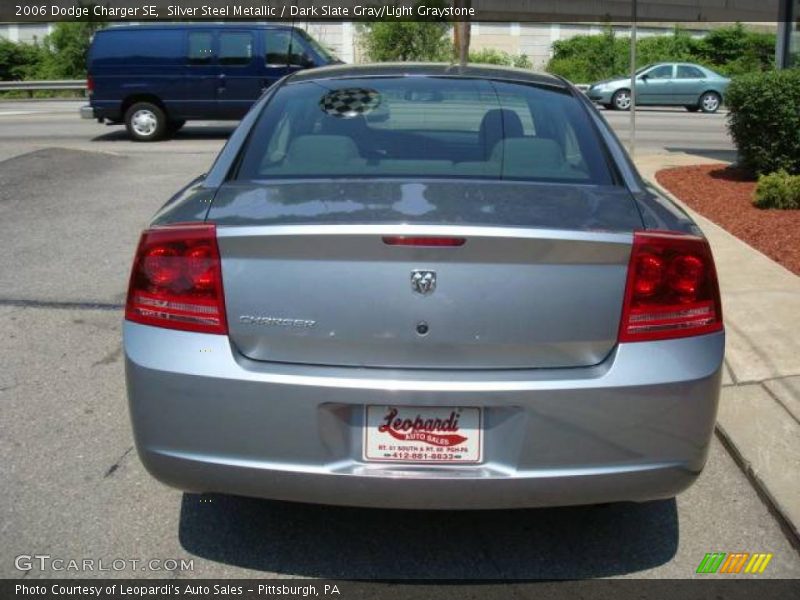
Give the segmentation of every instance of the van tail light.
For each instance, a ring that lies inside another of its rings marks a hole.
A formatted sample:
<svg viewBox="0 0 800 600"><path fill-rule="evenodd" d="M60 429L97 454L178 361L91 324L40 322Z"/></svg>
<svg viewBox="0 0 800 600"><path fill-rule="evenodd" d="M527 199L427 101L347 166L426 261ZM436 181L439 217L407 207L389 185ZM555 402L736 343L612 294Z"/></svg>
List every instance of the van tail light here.
<svg viewBox="0 0 800 600"><path fill-rule="evenodd" d="M635 233L628 271L619 336L619 342L632 342L671 339L710 333L723 330L722 311L717 276L709 245L705 238L669 232L649 231Z"/></svg>
<svg viewBox="0 0 800 600"><path fill-rule="evenodd" d="M225 312L224 295L219 251L217 245L215 225L199 224L181 224L172 226L151 228L143 232L137 250L131 274L125 314L127 320L143 324L188 331L221 334L228 334Z"/></svg>
<svg viewBox="0 0 800 600"><path fill-rule="evenodd" d="M88 95L89 95L93 94L94 90L94 81L92 76L88 74L86 82L86 88Z"/></svg>

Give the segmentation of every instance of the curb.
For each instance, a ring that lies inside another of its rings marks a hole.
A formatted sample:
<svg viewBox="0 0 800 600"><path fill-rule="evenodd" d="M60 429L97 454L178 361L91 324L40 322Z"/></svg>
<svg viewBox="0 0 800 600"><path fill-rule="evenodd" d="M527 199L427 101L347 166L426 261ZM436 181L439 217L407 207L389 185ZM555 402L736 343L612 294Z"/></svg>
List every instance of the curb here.
<svg viewBox="0 0 800 600"><path fill-rule="evenodd" d="M758 495L767 507L770 513L775 517L787 538L795 549L800 553L800 523L795 524L765 483L754 470L751 463L741 452L734 439L718 421L715 425L715 433L729 454L756 491ZM652 179L648 178L647 182L661 193L684 209L692 213L696 213L656 180L655 176L659 171L668 169L673 167L663 167L653 172ZM746 245L749 249L774 262L765 255L742 240L735 238L740 242ZM735 388L738 384L732 383ZM725 230L729 235L734 236Z"/></svg>

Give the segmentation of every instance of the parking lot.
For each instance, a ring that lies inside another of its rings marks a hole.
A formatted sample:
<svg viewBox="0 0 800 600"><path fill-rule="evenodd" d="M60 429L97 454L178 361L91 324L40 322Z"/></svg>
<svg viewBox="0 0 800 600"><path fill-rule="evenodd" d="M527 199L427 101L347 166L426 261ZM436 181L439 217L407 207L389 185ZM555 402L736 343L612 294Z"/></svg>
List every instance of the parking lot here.
<svg viewBox="0 0 800 600"><path fill-rule="evenodd" d="M122 129L79 120L76 102L0 103L0 365L0 577L21 577L13 561L17 555L45 554L66 559L193 559L193 570L142 570L142 565L97 575L159 577L303 576L337 578L476 578L691 577L707 552L769 552L775 555L762 577L800 577L800 556L721 443L715 440L706 470L696 485L675 500L609 506L470 513L407 512L299 505L230 497L183 494L151 480L136 457L128 421L121 352L120 327L130 262L141 227L169 196L209 166L234 125L222 123L189 124L174 140L153 144L130 143ZM690 114L681 110L645 110L638 114L639 153L681 152L729 159L734 153L721 115ZM624 139L628 114L604 113ZM33 570L26 577L85 576L93 574Z"/></svg>

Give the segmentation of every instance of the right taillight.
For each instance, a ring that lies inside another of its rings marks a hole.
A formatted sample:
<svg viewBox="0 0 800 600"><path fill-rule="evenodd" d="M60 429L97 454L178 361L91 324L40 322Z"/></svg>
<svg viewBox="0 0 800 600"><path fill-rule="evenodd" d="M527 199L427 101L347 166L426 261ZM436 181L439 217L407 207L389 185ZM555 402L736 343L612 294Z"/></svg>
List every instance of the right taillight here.
<svg viewBox="0 0 800 600"><path fill-rule="evenodd" d="M704 238L679 233L652 231L648 232L635 232L629 266L619 336L619 342L632 342L670 339L704 334L723 330L722 313L717 277L709 245Z"/></svg>
<svg viewBox="0 0 800 600"><path fill-rule="evenodd" d="M215 226L210 224L181 224L172 226L148 229L142 234L132 269L126 307L126 319L137 323L173 329L216 334L227 334L222 276Z"/></svg>

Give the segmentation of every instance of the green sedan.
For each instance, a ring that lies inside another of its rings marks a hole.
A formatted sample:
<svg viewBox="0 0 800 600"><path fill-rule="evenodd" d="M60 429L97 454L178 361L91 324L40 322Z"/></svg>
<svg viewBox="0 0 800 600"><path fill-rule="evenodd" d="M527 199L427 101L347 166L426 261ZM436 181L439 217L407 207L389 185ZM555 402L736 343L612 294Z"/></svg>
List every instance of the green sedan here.
<svg viewBox="0 0 800 600"><path fill-rule="evenodd" d="M691 112L701 111L714 114L720 107L730 80L707 68L696 64L686 63L657 63L640 68L636 73L636 104L641 105L683 106ZM593 83L586 92L590 99L601 104L608 109L629 110L631 105L631 80L628 76Z"/></svg>

